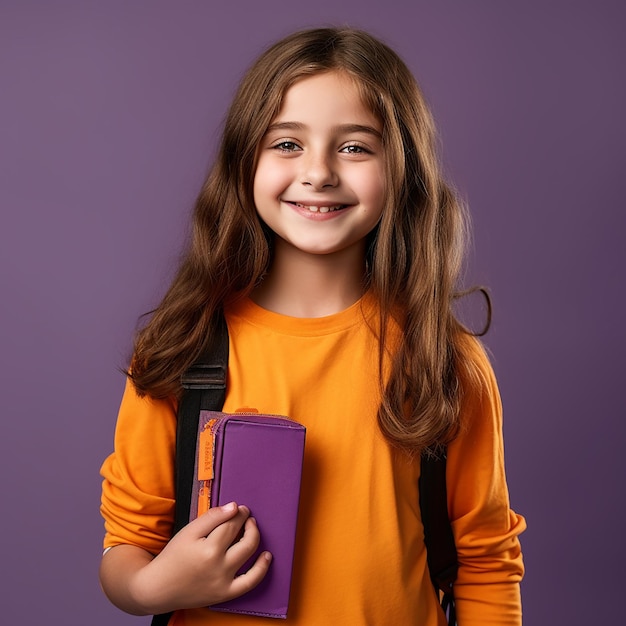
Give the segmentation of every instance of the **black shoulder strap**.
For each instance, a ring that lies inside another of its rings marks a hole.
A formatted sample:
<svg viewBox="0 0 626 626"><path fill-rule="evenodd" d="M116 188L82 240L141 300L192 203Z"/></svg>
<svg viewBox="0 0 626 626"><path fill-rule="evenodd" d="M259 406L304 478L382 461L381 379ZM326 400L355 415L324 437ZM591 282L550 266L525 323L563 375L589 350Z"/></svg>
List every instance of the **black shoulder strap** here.
<svg viewBox="0 0 626 626"><path fill-rule="evenodd" d="M456 614L453 593L453 587L458 571L458 558L453 533L448 515L446 477L446 449L436 456L428 452L422 454L419 484L419 496L428 564L431 578L436 590L442 592L441 604L450 626L456 626Z"/></svg>
<svg viewBox="0 0 626 626"><path fill-rule="evenodd" d="M213 342L200 357L184 374L182 380L183 393L178 407L175 469L176 501L174 534L187 524L189 517L195 460L195 451L200 410L221 410L225 401L226 378L229 347L227 325L221 314L218 319Z"/></svg>
<svg viewBox="0 0 626 626"><path fill-rule="evenodd" d="M195 460L195 453L199 416L200 410L209 410L218 411L222 409L225 397L229 347L228 329L224 317L219 315L212 343L200 357L184 374L181 383L184 390L178 407L175 466L175 489L176 497L173 535L187 524L189 517ZM167 626L172 613L153 616L151 626Z"/></svg>

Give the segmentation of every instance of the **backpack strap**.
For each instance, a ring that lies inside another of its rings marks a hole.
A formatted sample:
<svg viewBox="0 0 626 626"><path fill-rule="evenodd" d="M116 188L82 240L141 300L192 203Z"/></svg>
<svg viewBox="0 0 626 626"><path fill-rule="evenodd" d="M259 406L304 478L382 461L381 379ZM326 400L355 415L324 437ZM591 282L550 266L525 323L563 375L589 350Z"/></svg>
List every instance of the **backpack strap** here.
<svg viewBox="0 0 626 626"><path fill-rule="evenodd" d="M428 451L421 455L421 470L419 482L419 498L429 570L432 582L437 592L440 592L441 604L450 626L456 626L456 613L453 592L453 587L458 571L458 560L454 537L448 513L446 478L446 449L436 456Z"/></svg>
<svg viewBox="0 0 626 626"><path fill-rule="evenodd" d="M178 408L175 462L175 492L176 496L173 535L183 528L189 521L199 415L201 410L221 411L225 399L229 346L228 330L224 317L221 313L216 321L214 339L206 350L183 375L181 381L183 392ZM172 613L154 615L150 626L167 626Z"/></svg>

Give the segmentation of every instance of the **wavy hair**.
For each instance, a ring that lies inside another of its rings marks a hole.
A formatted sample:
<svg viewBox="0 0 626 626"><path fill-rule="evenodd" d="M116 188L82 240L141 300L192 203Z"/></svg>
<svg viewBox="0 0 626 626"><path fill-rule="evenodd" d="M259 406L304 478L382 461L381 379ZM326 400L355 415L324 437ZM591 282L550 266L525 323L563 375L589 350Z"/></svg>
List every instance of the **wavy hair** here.
<svg viewBox="0 0 626 626"><path fill-rule="evenodd" d="M395 52L366 32L345 28L322 28L297 32L276 43L261 56L244 77L229 110L217 158L196 202L191 239L178 271L165 297L136 337L131 376L138 393L160 398L179 395L181 375L208 345L217 319L226 303L251 292L266 273L270 264L272 235L256 215L252 189L258 146L271 122L279 112L286 90L300 78L323 72L339 70L355 80L365 103L382 122L386 162L387 198L380 223L369 237L367 284L380 303L380 371L388 351L392 362L386 382L381 382L382 399L378 415L381 430L390 443L412 452L448 442L458 430L461 370L468 365L462 354L460 335L464 330L451 310L461 264L466 225L464 208L443 178L438 156L436 133L431 113L411 72ZM393 316L401 329L401 340L395 350L385 350L388 324Z"/></svg>

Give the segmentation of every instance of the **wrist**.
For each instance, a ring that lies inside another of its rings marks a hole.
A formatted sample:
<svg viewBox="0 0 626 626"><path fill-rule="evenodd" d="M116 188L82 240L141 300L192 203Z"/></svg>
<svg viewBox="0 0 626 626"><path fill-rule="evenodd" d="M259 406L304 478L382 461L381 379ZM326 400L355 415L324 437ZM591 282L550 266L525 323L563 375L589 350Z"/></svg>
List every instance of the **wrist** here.
<svg viewBox="0 0 626 626"><path fill-rule="evenodd" d="M159 583L160 577L154 561L152 561L136 571L128 582L129 599L138 612L137 614L146 615L156 615L173 611L180 607L174 606L170 585Z"/></svg>

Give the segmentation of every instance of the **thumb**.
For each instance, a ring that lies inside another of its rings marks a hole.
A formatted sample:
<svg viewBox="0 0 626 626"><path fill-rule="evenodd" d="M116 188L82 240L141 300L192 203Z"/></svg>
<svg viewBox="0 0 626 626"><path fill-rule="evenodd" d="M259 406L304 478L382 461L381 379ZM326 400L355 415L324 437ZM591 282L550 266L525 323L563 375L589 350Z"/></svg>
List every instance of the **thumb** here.
<svg viewBox="0 0 626 626"><path fill-rule="evenodd" d="M211 508L206 512L188 524L183 530L197 538L205 537L213 531L216 527L234 517L238 512L238 505L234 502L229 503L218 507Z"/></svg>

